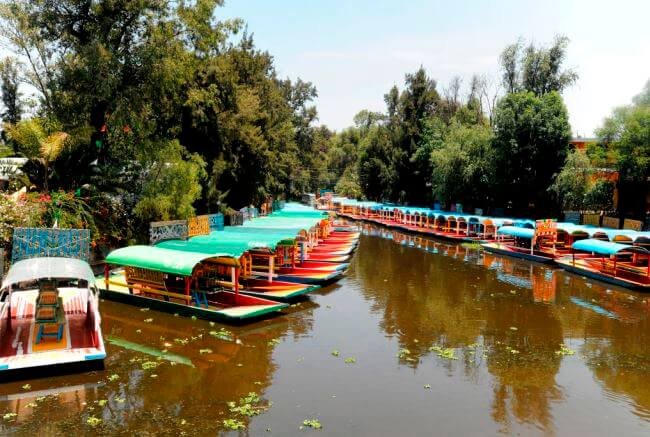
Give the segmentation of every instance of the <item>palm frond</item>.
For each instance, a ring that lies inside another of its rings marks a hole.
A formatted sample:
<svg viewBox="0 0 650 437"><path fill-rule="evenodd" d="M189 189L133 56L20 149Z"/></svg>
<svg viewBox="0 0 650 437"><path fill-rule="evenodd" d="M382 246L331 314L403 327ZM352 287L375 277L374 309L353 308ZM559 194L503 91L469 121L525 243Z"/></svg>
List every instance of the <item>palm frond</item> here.
<svg viewBox="0 0 650 437"><path fill-rule="evenodd" d="M69 134L59 131L50 135L42 141L40 149L42 158L49 162L53 161L59 156L63 149L68 138L69 138Z"/></svg>

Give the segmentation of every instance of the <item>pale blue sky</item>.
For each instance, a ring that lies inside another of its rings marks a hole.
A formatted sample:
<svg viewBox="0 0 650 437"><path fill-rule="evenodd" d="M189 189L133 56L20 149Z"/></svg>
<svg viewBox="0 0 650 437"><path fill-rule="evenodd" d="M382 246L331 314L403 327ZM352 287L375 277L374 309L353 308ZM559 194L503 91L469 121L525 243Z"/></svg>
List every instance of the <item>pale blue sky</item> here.
<svg viewBox="0 0 650 437"><path fill-rule="evenodd" d="M423 65L442 89L455 74L468 80L473 73L485 73L498 80L498 57L503 47L521 37L540 43L550 42L556 33L566 34L571 40L566 66L575 68L580 76L579 82L564 94L574 132L589 136L614 106L628 103L650 77L650 0L584 1L530 1L526 0L444 1L333 0L329 1L299 0L226 0L226 6L218 11L219 19L239 17L246 21L258 47L273 54L281 77L301 78L313 82L318 89L319 97L316 102L321 122L338 130L352 124L352 117L361 109L384 111L383 95L394 83L402 87L404 75Z"/></svg>

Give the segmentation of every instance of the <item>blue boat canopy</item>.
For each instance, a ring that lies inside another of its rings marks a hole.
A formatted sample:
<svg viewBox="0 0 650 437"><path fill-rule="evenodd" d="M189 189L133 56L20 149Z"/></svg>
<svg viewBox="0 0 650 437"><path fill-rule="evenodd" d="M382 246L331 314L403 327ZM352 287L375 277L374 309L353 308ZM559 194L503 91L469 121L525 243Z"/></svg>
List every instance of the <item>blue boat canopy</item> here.
<svg viewBox="0 0 650 437"><path fill-rule="evenodd" d="M642 247L629 245L594 239L585 239L574 242L572 246L573 249L587 252L591 252L606 255L614 255L622 251L646 254L650 255L650 251Z"/></svg>
<svg viewBox="0 0 650 437"><path fill-rule="evenodd" d="M527 228L515 226L503 226L498 229L497 233L499 234L512 236L522 238L532 239L535 233L534 229Z"/></svg>

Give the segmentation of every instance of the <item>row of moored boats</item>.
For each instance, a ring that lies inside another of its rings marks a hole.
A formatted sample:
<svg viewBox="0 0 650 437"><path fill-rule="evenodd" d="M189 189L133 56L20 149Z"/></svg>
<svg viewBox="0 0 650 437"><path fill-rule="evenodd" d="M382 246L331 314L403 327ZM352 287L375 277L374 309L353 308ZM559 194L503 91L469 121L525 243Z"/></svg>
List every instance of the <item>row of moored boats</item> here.
<svg viewBox="0 0 650 437"><path fill-rule="evenodd" d="M405 207L334 197L323 208L331 209L344 217L376 223L385 226L451 240L480 243L486 251L547 264L555 264L571 272L627 288L639 290L650 290L650 232L642 232L629 229L616 229L562 222L551 219L540 220L501 218L441 211L424 208Z"/></svg>
<svg viewBox="0 0 650 437"><path fill-rule="evenodd" d="M103 363L106 353L100 327L99 297L184 316L237 323L267 317L288 307L289 303L338 279L346 272L360 235L355 227L336 224L328 213L291 202L263 216L254 213L238 216L238 226L225 226L222 214L205 215L182 221L151 223L149 245L137 245L116 249L106 256L104 274L96 276L88 264L90 236L87 230L17 228L14 232L13 265L4 279L0 293L0 371L22 370L46 366L66 366L83 363Z"/></svg>

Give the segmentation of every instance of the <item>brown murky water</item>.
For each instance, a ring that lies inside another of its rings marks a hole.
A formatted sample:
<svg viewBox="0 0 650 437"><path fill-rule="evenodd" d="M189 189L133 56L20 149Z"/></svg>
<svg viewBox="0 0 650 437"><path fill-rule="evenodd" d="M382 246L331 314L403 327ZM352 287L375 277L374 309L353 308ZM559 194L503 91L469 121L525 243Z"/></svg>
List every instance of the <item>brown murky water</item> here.
<svg viewBox="0 0 650 437"><path fill-rule="evenodd" d="M472 435L501 433L531 435L650 435L650 297L587 281L559 270L487 254L472 246L449 244L368 226L347 277L289 310L287 314L244 327L221 326L108 302L102 302L103 328L109 354L105 371L0 385L0 433L22 435L120 434L209 435L225 432L224 420L233 419L248 428L231 434L297 435L305 433L328 435ZM305 419L317 419L323 428L317 431L302 425Z"/></svg>

